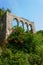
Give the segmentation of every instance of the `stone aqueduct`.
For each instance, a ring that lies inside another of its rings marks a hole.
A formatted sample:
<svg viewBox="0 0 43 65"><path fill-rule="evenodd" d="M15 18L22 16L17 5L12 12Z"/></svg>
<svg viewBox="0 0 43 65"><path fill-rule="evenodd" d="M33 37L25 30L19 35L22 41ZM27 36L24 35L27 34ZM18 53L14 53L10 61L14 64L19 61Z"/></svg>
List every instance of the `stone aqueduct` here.
<svg viewBox="0 0 43 65"><path fill-rule="evenodd" d="M32 30L34 34L35 32L34 22L28 21L27 19L20 17L19 17L8 12L6 12L3 18L3 20L2 22L0 18L0 23L1 23L5 25L2 27L3 28L3 32L1 31L0 30L0 35L4 37L6 38L10 35L12 27L12 23L15 19L17 22L17 26L19 26L19 23L22 22L22 26L24 29L24 25L25 23L27 27L27 31L29 31L29 25L31 28L31 32ZM0 24L0 28L1 28L1 24ZM6 36L4 36L4 35L5 35Z"/></svg>

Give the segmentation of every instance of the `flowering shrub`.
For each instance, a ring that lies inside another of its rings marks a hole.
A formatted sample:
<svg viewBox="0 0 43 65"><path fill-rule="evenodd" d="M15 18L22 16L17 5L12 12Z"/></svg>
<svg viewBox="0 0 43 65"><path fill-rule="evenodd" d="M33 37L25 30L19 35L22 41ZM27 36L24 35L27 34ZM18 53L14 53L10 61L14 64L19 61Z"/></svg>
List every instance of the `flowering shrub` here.
<svg viewBox="0 0 43 65"><path fill-rule="evenodd" d="M32 51L32 47L33 43L32 42L33 38L33 34L29 32L25 32L21 27L14 27L12 30L12 32L8 39L8 41L11 45L13 43L15 45L19 48L23 48L24 46L24 50L27 49L28 49L28 52L31 52Z"/></svg>
<svg viewBox="0 0 43 65"><path fill-rule="evenodd" d="M12 32L14 32L14 29L12 27Z"/></svg>

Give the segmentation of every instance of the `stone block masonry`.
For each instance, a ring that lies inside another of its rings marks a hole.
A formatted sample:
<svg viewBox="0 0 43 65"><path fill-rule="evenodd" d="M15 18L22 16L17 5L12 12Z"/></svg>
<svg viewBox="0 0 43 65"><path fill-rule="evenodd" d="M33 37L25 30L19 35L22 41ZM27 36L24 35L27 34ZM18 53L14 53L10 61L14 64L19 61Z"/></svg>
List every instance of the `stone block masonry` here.
<svg viewBox="0 0 43 65"><path fill-rule="evenodd" d="M26 19L12 14L8 12L7 11L3 17L3 20L0 16L0 43L3 39L7 39L11 32L12 27L12 23L15 19L17 22L17 26L19 26L19 23L22 22L22 26L24 29L24 25L25 23L27 27L27 31L29 31L29 25L30 27L32 32L35 33L35 29L34 22L32 22Z"/></svg>

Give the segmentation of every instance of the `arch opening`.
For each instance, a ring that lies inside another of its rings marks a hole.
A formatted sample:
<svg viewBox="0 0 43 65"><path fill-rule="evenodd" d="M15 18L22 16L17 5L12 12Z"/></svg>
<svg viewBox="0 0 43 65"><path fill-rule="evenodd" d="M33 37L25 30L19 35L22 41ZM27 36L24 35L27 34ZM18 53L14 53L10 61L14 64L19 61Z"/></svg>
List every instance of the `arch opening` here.
<svg viewBox="0 0 43 65"><path fill-rule="evenodd" d="M19 26L23 28L23 23L20 19Z"/></svg>
<svg viewBox="0 0 43 65"><path fill-rule="evenodd" d="M29 24L29 31L32 31L32 26L33 25Z"/></svg>
<svg viewBox="0 0 43 65"><path fill-rule="evenodd" d="M12 28L18 25L18 23L19 23L17 19L15 18L12 23Z"/></svg>
<svg viewBox="0 0 43 65"><path fill-rule="evenodd" d="M25 22L24 26L24 30L27 31L27 24Z"/></svg>

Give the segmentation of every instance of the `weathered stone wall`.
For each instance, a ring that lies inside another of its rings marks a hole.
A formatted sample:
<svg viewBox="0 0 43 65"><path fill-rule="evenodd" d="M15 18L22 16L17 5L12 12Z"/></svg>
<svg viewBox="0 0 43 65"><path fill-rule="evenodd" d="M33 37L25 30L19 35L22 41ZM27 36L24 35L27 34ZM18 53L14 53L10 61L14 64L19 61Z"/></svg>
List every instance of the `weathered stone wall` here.
<svg viewBox="0 0 43 65"><path fill-rule="evenodd" d="M6 35L6 15L4 15L2 19L0 16L0 43L5 39Z"/></svg>
<svg viewBox="0 0 43 65"><path fill-rule="evenodd" d="M27 19L20 17L19 17L8 12L7 11L3 17L3 20L0 16L0 41L4 39L8 39L6 38L10 35L12 27L12 23L16 18L17 24L18 27L19 25L19 23L22 22L22 25L24 29L24 24L26 24L27 28L27 31L29 31L29 28L28 27L31 26L31 31L32 29L33 33L35 33L35 29L34 22L28 21Z"/></svg>
<svg viewBox="0 0 43 65"><path fill-rule="evenodd" d="M28 25L27 26L27 31L29 31L28 26L31 26L31 31L32 29L33 33L35 33L35 29L34 22L32 22L24 18L19 17L8 12L6 14L6 21L7 25L6 23L7 27L6 29L7 31L6 36L8 36L10 33L11 27L12 29L12 24L13 20L15 20L16 18L17 22L17 26L19 26L19 23L22 22L22 25L24 29L24 24ZM8 32L8 35L7 34Z"/></svg>

